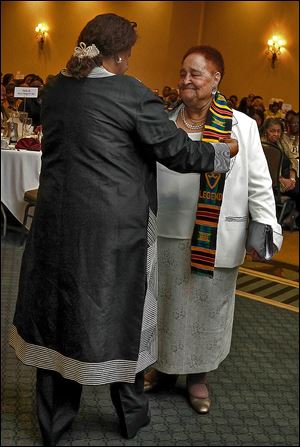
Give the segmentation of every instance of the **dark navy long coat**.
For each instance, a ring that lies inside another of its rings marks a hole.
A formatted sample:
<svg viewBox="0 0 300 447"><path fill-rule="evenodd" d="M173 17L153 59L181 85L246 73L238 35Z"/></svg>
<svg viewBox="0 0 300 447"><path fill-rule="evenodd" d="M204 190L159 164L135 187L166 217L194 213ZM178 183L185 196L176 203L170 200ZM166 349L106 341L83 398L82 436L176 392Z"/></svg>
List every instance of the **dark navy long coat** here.
<svg viewBox="0 0 300 447"><path fill-rule="evenodd" d="M101 384L119 381L134 382L135 374L156 361L156 267L156 161L181 172L213 171L215 148L209 143L193 143L185 133L169 120L160 100L138 80L124 75L79 80L59 74L45 92L42 105L43 151L38 201L33 222L24 253L20 276L19 291L10 342L20 360L29 365L58 371L65 377L83 384Z"/></svg>

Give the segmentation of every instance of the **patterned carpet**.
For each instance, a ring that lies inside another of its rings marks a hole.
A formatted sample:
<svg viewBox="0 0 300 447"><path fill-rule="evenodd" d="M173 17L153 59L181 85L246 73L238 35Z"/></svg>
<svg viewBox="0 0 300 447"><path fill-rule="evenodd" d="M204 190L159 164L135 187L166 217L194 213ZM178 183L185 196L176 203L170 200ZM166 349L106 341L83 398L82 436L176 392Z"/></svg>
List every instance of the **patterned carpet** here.
<svg viewBox="0 0 300 447"><path fill-rule="evenodd" d="M288 263L288 259L284 258L283 260L277 261L273 259L269 262L245 262L242 267L263 273L285 279L288 279L299 283L299 262L295 265ZM298 243L292 250L298 252Z"/></svg>
<svg viewBox="0 0 300 447"><path fill-rule="evenodd" d="M298 381L299 337L298 314L285 307L281 308L237 295L231 352L218 369L209 374L210 387L213 405L208 415L198 415L188 404L182 376L175 390L167 393L163 392L149 395L152 418L150 425L142 429L133 440L127 441L119 435L118 420L110 400L108 386L84 386L80 410L71 430L66 433L58 446L119 446L284 446L299 446L299 392ZM2 345L1 396L2 411L1 446L42 446L35 411L35 370L20 363L7 343L9 326L12 320L16 297L20 264L23 250L19 245L20 234L9 232L2 242L1 267L2 283L1 341ZM254 292L247 274L240 272L238 288L247 287L248 292ZM287 298L287 289L279 300L285 305L291 305L292 293ZM259 283L254 294L263 290L264 283ZM256 287L261 279L256 279ZM281 294L281 290L277 290L276 295Z"/></svg>
<svg viewBox="0 0 300 447"><path fill-rule="evenodd" d="M270 262L253 262L247 255L243 267L245 268L281 278L299 282L299 231L283 231L283 243L280 252L275 255Z"/></svg>
<svg viewBox="0 0 300 447"><path fill-rule="evenodd" d="M299 231L284 231L283 236L283 243L280 252L276 254L270 262L253 262L250 257L246 256L246 260L239 270L239 275L237 285L237 295L257 300L265 303L274 305L294 311L299 312Z"/></svg>
<svg viewBox="0 0 300 447"><path fill-rule="evenodd" d="M299 311L299 283L295 281L289 280L248 269L240 268L237 283L237 295L258 300L267 303L281 307L283 307L293 311Z"/></svg>

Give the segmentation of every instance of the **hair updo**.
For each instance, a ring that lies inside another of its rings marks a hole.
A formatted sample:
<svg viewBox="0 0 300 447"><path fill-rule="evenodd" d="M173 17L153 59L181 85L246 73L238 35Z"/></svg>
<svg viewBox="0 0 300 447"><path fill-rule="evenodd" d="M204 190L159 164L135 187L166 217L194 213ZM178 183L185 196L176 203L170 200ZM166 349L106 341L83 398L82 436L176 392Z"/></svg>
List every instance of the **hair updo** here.
<svg viewBox="0 0 300 447"><path fill-rule="evenodd" d="M79 58L73 55L67 63L66 68L71 75L77 79L85 78L95 66L101 66L103 57L108 57L113 56L120 52L126 51L132 48L137 39L136 26L136 22L131 22L124 18L112 13L98 15L87 23L79 35L77 43L84 42L87 48L94 43L100 53L94 57L83 57Z"/></svg>

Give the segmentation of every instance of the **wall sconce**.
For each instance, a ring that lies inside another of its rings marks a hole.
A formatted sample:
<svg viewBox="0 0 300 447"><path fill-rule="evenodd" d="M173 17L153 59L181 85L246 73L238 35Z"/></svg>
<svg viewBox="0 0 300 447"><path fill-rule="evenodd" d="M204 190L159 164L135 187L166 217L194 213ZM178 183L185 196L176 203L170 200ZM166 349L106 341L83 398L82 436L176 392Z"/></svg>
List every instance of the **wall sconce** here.
<svg viewBox="0 0 300 447"><path fill-rule="evenodd" d="M273 36L272 39L268 40L267 45L268 43L268 48L266 52L266 55L271 55L271 67L274 68L275 68L275 63L281 53L281 47L282 49L284 44L285 46L285 42L277 37L278 36Z"/></svg>
<svg viewBox="0 0 300 447"><path fill-rule="evenodd" d="M43 49L44 42L47 35L48 27L45 25L40 23L40 24L37 25L35 29L36 37L36 38L38 41L41 49Z"/></svg>

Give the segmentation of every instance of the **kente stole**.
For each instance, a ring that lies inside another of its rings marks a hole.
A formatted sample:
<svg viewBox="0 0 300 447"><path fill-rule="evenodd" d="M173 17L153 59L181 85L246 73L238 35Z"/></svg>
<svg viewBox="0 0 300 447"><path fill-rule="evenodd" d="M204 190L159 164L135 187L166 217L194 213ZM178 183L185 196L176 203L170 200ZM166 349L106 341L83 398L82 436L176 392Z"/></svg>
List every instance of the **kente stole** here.
<svg viewBox="0 0 300 447"><path fill-rule="evenodd" d="M219 217L222 201L226 174L211 172L200 175L200 187L196 215L196 219L191 244L191 267L194 272L201 275L213 277L214 268ZM224 96L217 92L208 111L202 138L202 141L209 142L219 142L220 137L231 138L232 118L233 112L229 107Z"/></svg>

